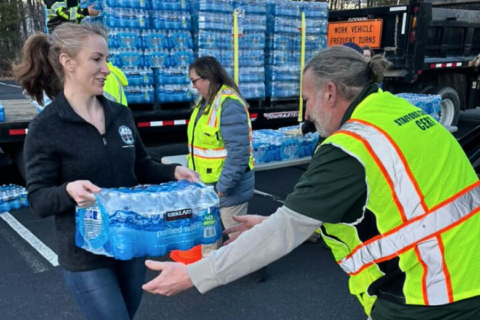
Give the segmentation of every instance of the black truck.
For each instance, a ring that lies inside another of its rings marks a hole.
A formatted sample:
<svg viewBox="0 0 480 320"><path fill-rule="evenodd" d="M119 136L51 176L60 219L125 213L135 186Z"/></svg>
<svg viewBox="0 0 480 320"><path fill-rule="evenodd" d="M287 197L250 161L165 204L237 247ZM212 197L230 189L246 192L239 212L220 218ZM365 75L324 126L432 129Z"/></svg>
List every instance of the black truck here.
<svg viewBox="0 0 480 320"><path fill-rule="evenodd" d="M330 45L338 45L349 41L372 46L376 54L383 54L393 64L382 84L383 88L394 93L406 92L439 94L443 97L440 121L446 125L456 125L460 111L480 106L480 83L478 67L471 64L480 51L480 1L465 0L445 1L424 2L419 0L413 0L408 5L336 11L330 11L328 40ZM186 127L191 111L191 105L179 103L136 105L131 106L139 132L147 147L152 147L151 154L159 160L162 156L187 153L186 142ZM28 131L28 125L37 112L28 99L3 100L6 111L6 122L0 123L0 149L0 164L16 163L23 176L23 143ZM250 115L254 129L273 128L297 124L299 96L283 101L255 100L248 101L250 105ZM476 146L470 138L469 144L476 155ZM465 10L471 8L477 10Z"/></svg>
<svg viewBox="0 0 480 320"><path fill-rule="evenodd" d="M328 40L330 46L340 42L352 41L360 45L370 45L376 54L384 55L392 64L392 68L388 71L382 85L384 90L394 93L403 92L437 94L442 96L441 114L440 122L445 125L457 125L460 111L480 107L480 74L478 66L473 65L473 61L480 53L480 1L464 0L433 0L429 1L413 0L406 5L335 11L330 11Z"/></svg>

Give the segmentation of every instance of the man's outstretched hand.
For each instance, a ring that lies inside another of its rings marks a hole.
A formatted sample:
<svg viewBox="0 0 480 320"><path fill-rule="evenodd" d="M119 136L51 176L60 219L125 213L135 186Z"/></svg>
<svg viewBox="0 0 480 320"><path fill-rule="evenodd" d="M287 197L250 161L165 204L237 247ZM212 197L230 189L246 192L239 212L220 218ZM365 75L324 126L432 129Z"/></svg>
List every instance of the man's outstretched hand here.
<svg viewBox="0 0 480 320"><path fill-rule="evenodd" d="M188 273L185 265L181 263L169 262L162 262L147 260L145 263L148 268L155 271L160 271L160 274L155 278L141 287L149 293L167 296L171 296L193 287L193 284Z"/></svg>
<svg viewBox="0 0 480 320"><path fill-rule="evenodd" d="M234 221L239 222L238 225L231 227L227 229L222 233L225 235L231 235L229 240L224 243L224 245L227 245L235 240L242 233L250 229L256 225L261 223L270 217L266 217L257 215L246 215L242 216L233 216Z"/></svg>

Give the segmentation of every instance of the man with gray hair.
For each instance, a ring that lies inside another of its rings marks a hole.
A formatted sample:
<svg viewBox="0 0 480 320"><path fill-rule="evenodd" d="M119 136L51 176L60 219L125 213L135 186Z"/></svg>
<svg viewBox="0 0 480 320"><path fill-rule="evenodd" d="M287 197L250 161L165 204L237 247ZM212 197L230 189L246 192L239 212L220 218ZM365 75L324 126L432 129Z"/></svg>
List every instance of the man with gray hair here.
<svg viewBox="0 0 480 320"><path fill-rule="evenodd" d="M229 229L226 233L241 232L239 237L207 258L188 266L167 262L146 261L148 267L162 273L143 287L148 292L170 296L194 286L203 293L215 287L231 282L284 256L305 241L320 226L323 238L340 266L349 276L349 291L357 297L370 319L377 320L419 319L423 320L450 319L461 320L480 319L480 278L477 254L480 250L478 222L480 218L480 182L467 157L454 137L429 115L400 98L378 89L376 83L381 81L388 62L381 56L374 56L370 61L350 48L339 46L321 51L306 64L302 85L306 108L306 118L314 123L319 134L326 138L316 150L309 167L281 208L269 217L247 216L238 218L239 225Z"/></svg>

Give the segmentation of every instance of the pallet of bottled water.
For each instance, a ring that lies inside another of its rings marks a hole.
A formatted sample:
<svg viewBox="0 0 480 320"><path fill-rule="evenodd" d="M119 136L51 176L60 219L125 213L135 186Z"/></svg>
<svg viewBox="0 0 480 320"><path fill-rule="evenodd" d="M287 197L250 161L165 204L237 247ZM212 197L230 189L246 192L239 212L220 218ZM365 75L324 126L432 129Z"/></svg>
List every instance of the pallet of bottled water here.
<svg viewBox="0 0 480 320"><path fill-rule="evenodd" d="M254 155L256 163L265 163L277 161L282 161L306 157L311 156L318 141L318 133L309 133L304 136L294 136L285 134L287 131L298 128L296 125L292 127L285 127L277 130L267 129L253 131L253 143Z"/></svg>
<svg viewBox="0 0 480 320"><path fill-rule="evenodd" d="M441 105L441 101L442 99L440 95L421 94L405 93L401 93L396 95L397 96L406 99L410 103L415 106L421 109L426 113L433 117L434 119L438 121L440 117Z"/></svg>
<svg viewBox="0 0 480 320"><path fill-rule="evenodd" d="M6 212L28 206L27 192L25 188L21 186L11 184L9 185L4 185L0 187L0 213Z"/></svg>
<svg viewBox="0 0 480 320"><path fill-rule="evenodd" d="M199 244L211 244L217 241L222 235L222 230L219 212L219 199L213 188L202 184L194 184L184 180L176 182L171 182L158 185L148 185L131 188L105 189L95 195L97 200L95 205L86 209L77 207L76 212L76 245L94 254L105 255L121 260L128 260L135 257L152 256L162 256L172 250L188 250Z"/></svg>

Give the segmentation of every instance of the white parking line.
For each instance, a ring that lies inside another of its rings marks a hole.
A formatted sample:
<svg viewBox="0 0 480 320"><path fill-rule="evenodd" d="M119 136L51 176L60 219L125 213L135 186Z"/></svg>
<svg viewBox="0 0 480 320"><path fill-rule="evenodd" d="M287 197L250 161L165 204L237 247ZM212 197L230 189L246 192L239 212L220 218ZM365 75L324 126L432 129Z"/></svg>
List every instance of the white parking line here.
<svg viewBox="0 0 480 320"><path fill-rule="evenodd" d="M0 85L1 85L17 88L21 88L21 86L13 85L1 82L0 81Z"/></svg>
<svg viewBox="0 0 480 320"><path fill-rule="evenodd" d="M19 222L9 213L5 211L5 213L0 214L0 218L1 218L15 231L26 241L37 251L48 261L55 267L59 265L58 260L58 256L47 246L41 241Z"/></svg>

